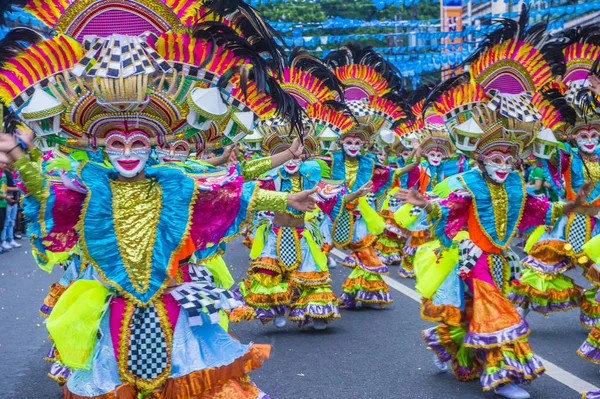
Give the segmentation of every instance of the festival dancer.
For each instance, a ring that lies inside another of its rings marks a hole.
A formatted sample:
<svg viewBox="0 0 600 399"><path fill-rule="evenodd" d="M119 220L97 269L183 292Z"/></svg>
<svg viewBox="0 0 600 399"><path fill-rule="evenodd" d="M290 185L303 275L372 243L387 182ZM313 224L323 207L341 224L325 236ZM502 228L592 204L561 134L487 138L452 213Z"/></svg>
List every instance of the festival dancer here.
<svg viewBox="0 0 600 399"><path fill-rule="evenodd" d="M328 323L339 317L338 301L330 286L331 281L327 265L327 257L318 243L316 235L320 234L318 226L311 226L312 222L306 213L288 208L283 212L276 212L272 219L265 219L257 226L250 255L251 262L248 274L249 278L242 281L240 286L245 302L254 308L258 319L264 323L272 321L276 327L284 327L287 317L299 326L311 325L318 330L325 329ZM318 162L310 160L305 161L291 160L272 174L272 180L262 180L262 186L281 192L294 193L315 188L321 182L321 168ZM273 154L279 154L289 151L290 140L278 132L274 131L264 137L263 148ZM317 151L318 144L313 135L305 133L303 139L307 159Z"/></svg>
<svg viewBox="0 0 600 399"><path fill-rule="evenodd" d="M388 287L381 275L388 274L388 268L379 258L373 247L378 235L382 233L384 225L374 207L380 197L384 199L393 182L394 172L391 168L375 164L371 158L362 154L363 147L372 140L385 142L386 138L382 133L389 131L395 123L399 123L408 118L405 104L400 98L401 85L398 72L370 48L361 49L353 46L347 46L328 55L325 60L345 87L344 95L346 103L351 110L357 122L355 126L338 138L338 143L342 150L332 152L329 156L324 158L330 167L330 179L343 181L348 194L340 198L332 214L333 223L331 235L335 246L352 252L341 263L353 269L343 286L343 293L340 299L342 308L354 308L363 304L376 307L384 307L392 302ZM372 182L372 203L357 198L362 198L364 190L370 188L367 183Z"/></svg>
<svg viewBox="0 0 600 399"><path fill-rule="evenodd" d="M509 299L519 306L519 311L524 318L531 310L546 315L553 312L564 311L581 306L580 319L582 326L590 330L600 322L600 301L597 295L600 276L595 265L584 253L584 244L600 233L600 228L594 215L569 214L559 219L550 231L537 230L537 234L533 234L526 248L527 255L522 262L526 267L520 280L510 290ZM555 150L550 161L545 162L549 182L564 181L566 200L574 200L585 181L591 181L595 188L600 184L600 174L598 170L600 119L593 106L594 100L590 92L580 93L580 89L586 87L589 74L600 53L600 36L596 29L582 29L578 28L564 33L560 39L564 44L563 55L566 67L561 82L567 102L574 108L573 117L577 121L560 129L553 129L560 140L565 142L563 147ZM584 291L564 273L577 265L581 266L586 276L595 286ZM596 188L586 200L586 205L600 206ZM557 90L546 101L557 107L560 101L564 102ZM550 150L556 148L556 140L551 135L555 144L546 145ZM562 107L569 109L569 104Z"/></svg>
<svg viewBox="0 0 600 399"><path fill-rule="evenodd" d="M442 323L422 333L428 347L434 350L438 367L445 369L445 362L451 360L455 376L461 380L479 378L484 390L495 390L496 394L509 398L528 398L529 394L517 385L530 382L545 370L531 349L527 339L529 327L505 296L511 280L519 279L520 261L508 246L516 231L554 222L561 215L573 212L584 213L590 210L583 205L590 186L581 187L573 202L552 204L527 194L522 176L514 170L514 166L525 148L533 143L540 128L541 115L530 101L531 93L541 92L552 83L552 72L535 43L544 37L526 38L523 22L528 20L522 15L518 22L508 21L504 24L505 34L494 33L469 60L469 72L441 85L431 98L434 109L443 116L455 142L477 162L478 168L454 178L455 191L446 199L428 202L417 190L400 192L399 198L424 210L424 214L414 224L427 223L442 246L456 252L459 262L455 264L445 251L430 266L437 270L438 281L417 281L429 287L422 309L423 318ZM506 80L514 75L504 67L508 58L523 75L520 85L505 85ZM470 237L453 244L452 240L465 226ZM562 117L558 110L549 109L557 119ZM543 31L543 26L538 26L535 32ZM505 95L501 90L511 90ZM502 57L493 56L502 53Z"/></svg>
<svg viewBox="0 0 600 399"><path fill-rule="evenodd" d="M59 361L71 369L64 391L67 398L107 396L115 392L125 397L172 396L228 396L254 398L265 396L250 382L245 373L259 366L268 355L268 347L242 345L218 326L218 311L239 305L228 291L214 287L209 271L186 262L192 252L215 244L236 233L249 210L284 210L288 205L304 212L315 208L311 190L291 195L258 190L253 182L245 184L234 170L192 176L170 165L145 167L154 143L179 139L176 130L188 130L220 115L212 113L215 97L206 102L204 86L215 85L224 71L251 66L256 79L262 69L270 91L279 89L268 75L260 57L250 60L216 44L226 42L231 30L224 25L197 38L180 28L186 15L196 15L192 3L168 4L157 1L136 11L112 5L113 18L105 19L105 9L73 3L65 13L63 3L28 3L28 9L55 29L59 35L27 47L12 45L14 53L0 68L0 94L4 103L42 137L50 137L68 147L97 151L103 149L112 167L89 160L73 161L72 174L56 179L45 177L13 136L0 135L0 157L16 164L26 188L24 203L31 225L30 234L40 257L70 251L77 245L81 248L82 262L93 267L94 279L76 281L61 295L46 324L59 352ZM291 117L294 128L299 128L299 115L290 98L277 94L283 104L273 101L263 85L249 80L240 85L241 75L232 74L228 92L247 90L248 95L262 96L275 113L277 107L289 111L281 117ZM96 27L120 32L123 26L109 24L129 17L132 27L145 23L152 33L142 37L129 30L128 35L94 36ZM246 9L244 15L227 6L227 14L239 18L259 18ZM227 112L246 112L249 104L235 102ZM251 54L251 46L237 36L236 42L247 56ZM83 46L77 39L83 30L86 34ZM79 12L87 15L82 23Z"/></svg>

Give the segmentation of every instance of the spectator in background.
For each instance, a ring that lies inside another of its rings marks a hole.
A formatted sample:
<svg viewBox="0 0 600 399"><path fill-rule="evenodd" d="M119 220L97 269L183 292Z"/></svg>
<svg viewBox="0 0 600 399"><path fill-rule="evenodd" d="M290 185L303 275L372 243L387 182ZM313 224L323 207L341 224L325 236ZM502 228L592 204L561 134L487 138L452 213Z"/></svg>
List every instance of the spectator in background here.
<svg viewBox="0 0 600 399"><path fill-rule="evenodd" d="M14 166L6 166L4 173L7 182L6 197L7 206L6 207L6 213L4 226L0 234L1 247L5 250L21 247L21 245L14 240L14 231L16 218L19 205L18 198L19 193L15 183L15 171Z"/></svg>

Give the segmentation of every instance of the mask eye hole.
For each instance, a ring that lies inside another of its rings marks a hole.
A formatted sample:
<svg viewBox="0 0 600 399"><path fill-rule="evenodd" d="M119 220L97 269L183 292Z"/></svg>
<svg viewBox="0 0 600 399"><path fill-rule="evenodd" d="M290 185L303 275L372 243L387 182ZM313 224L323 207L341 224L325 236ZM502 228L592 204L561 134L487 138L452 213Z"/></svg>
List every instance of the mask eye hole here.
<svg viewBox="0 0 600 399"><path fill-rule="evenodd" d="M125 148L125 144L122 140L118 139L113 139L108 143L107 147L117 150L122 150Z"/></svg>
<svg viewBox="0 0 600 399"><path fill-rule="evenodd" d="M188 150L184 145L180 144L175 147L175 151L178 152L187 152Z"/></svg>
<svg viewBox="0 0 600 399"><path fill-rule="evenodd" d="M131 147L133 149L143 149L147 147L147 145L144 141L137 139L132 142Z"/></svg>

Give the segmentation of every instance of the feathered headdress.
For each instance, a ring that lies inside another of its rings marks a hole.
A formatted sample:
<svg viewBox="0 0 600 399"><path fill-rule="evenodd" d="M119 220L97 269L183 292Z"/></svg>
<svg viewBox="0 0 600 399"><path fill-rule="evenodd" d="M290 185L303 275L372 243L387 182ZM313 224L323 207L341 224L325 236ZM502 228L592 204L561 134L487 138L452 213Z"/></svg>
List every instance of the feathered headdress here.
<svg viewBox="0 0 600 399"><path fill-rule="evenodd" d="M221 144L238 141L245 133L252 132L255 120L278 115L300 130L301 112L295 100L278 86L266 57L275 65L280 64L281 50L273 41L272 30L248 5L234 1L201 3L179 0L114 1L54 0L42 2L31 0L25 8L57 32L57 36L46 40L30 37L28 48L10 45L0 61L0 99L23 120L32 126L37 135L45 140L75 147L95 148L102 145L102 137L116 124L125 124L148 132L156 142L187 138L217 129L218 135L226 138ZM227 9L227 18L218 13ZM201 18L212 15L212 20Z"/></svg>

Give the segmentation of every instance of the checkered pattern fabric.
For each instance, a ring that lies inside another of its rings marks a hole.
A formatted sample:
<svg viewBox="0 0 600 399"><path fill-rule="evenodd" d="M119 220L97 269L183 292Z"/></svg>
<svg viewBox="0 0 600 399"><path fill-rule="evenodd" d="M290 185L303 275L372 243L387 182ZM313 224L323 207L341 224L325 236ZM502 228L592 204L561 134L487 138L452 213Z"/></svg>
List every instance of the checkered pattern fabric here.
<svg viewBox="0 0 600 399"><path fill-rule="evenodd" d="M409 214L411 217L418 216L423 212L423 208L414 206L410 209Z"/></svg>
<svg viewBox="0 0 600 399"><path fill-rule="evenodd" d="M522 270L522 264L517 254L516 254L511 250L507 250L503 252L505 257L508 262L510 269L510 280L514 279L519 280L521 276Z"/></svg>
<svg viewBox="0 0 600 399"><path fill-rule="evenodd" d="M131 329L130 344L127 365L130 372L142 379L149 380L156 378L168 367L167 344L155 307L152 305L147 307L136 307L131 320Z"/></svg>
<svg viewBox="0 0 600 399"><path fill-rule="evenodd" d="M346 210L342 210L341 214L338 217L336 225L335 223L335 228L333 232L333 238L335 242L342 243L348 242L350 238L350 213Z"/></svg>
<svg viewBox="0 0 600 399"><path fill-rule="evenodd" d="M525 122L532 122L536 120L540 120L541 116L539 112L531 102L531 94L509 94L496 92L488 105L489 108L494 110L499 109L501 115L512 117Z"/></svg>
<svg viewBox="0 0 600 399"><path fill-rule="evenodd" d="M297 253L298 245L297 241L293 228L287 227L280 227L280 234L278 238L279 242L279 254L280 262L287 267L292 267L297 265L300 260Z"/></svg>
<svg viewBox="0 0 600 399"><path fill-rule="evenodd" d="M479 257L482 255L483 251L470 240L466 239L462 240L458 243L459 255L459 259L460 271L467 273L471 271L474 267Z"/></svg>
<svg viewBox="0 0 600 399"><path fill-rule="evenodd" d="M402 202L394 197L390 197L388 201L388 204L391 209L397 209L401 203Z"/></svg>
<svg viewBox="0 0 600 399"><path fill-rule="evenodd" d="M188 269L190 277L192 282L202 282L210 285L214 285L214 277L210 271L206 267L192 264L189 264Z"/></svg>
<svg viewBox="0 0 600 399"><path fill-rule="evenodd" d="M75 75L80 76L85 73L90 77L104 77L117 78L121 77L126 78L133 75L154 73L157 68L165 73L171 71L171 66L153 49L141 38L130 36L118 35L110 38L92 37L87 38L84 42L84 47L88 50L86 54L78 64L74 67L72 71ZM87 68L93 61L97 62L86 72Z"/></svg>
<svg viewBox="0 0 600 399"><path fill-rule="evenodd" d="M366 196L367 203L372 207L375 209L377 209L377 198L375 194L373 193L368 193Z"/></svg>
<svg viewBox="0 0 600 399"><path fill-rule="evenodd" d="M572 222L569 227L568 240L572 246L575 253L579 253L583 251L583 246L585 243L586 233L587 227L586 220L586 216L577 214L574 218Z"/></svg>
<svg viewBox="0 0 600 399"><path fill-rule="evenodd" d="M358 117L363 116L369 116L374 114L374 110L370 107L368 103L364 101L351 101L347 102L347 104L350 109L354 115L354 116Z"/></svg>
<svg viewBox="0 0 600 399"><path fill-rule="evenodd" d="M491 257L492 261L490 265L491 270L491 274L493 279L500 291L504 290L503 289L504 283L504 267L505 265L503 257L492 253Z"/></svg>
<svg viewBox="0 0 600 399"><path fill-rule="evenodd" d="M232 309L241 306L241 303L235 299L234 294L228 290L217 288L209 284L193 282L182 284L169 293L175 298L188 315L190 325L193 326L203 325L206 319L212 324L217 324L220 320L219 311L223 309Z"/></svg>

